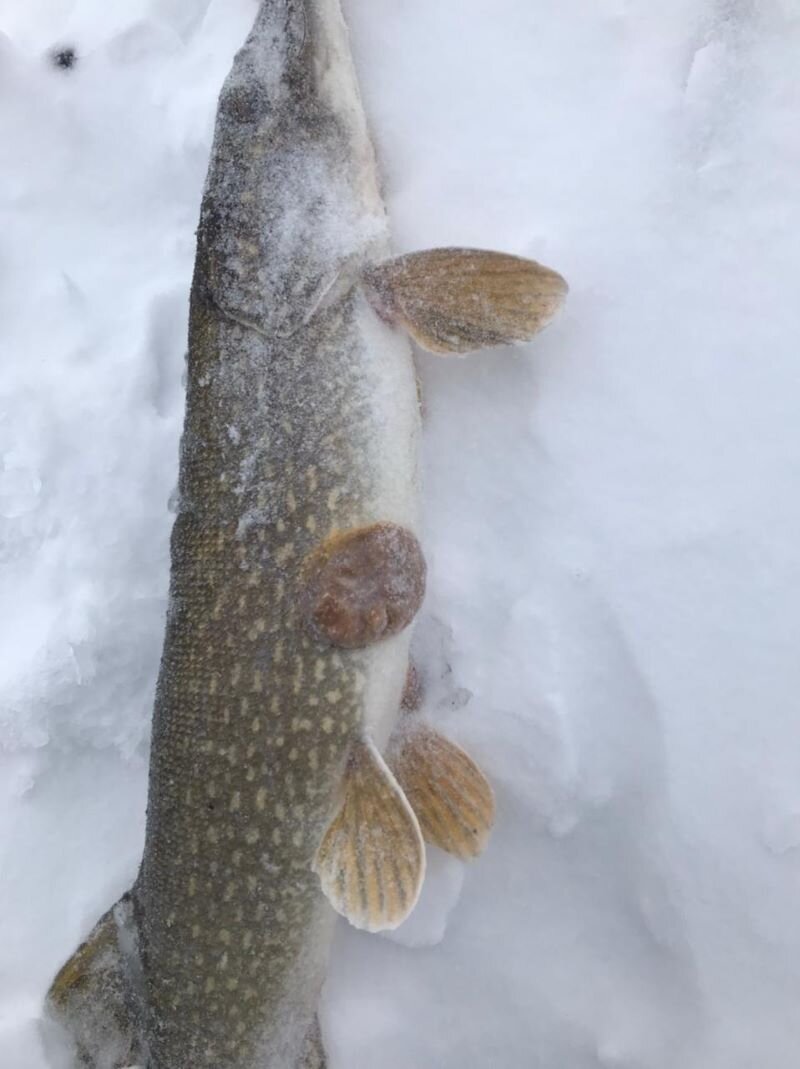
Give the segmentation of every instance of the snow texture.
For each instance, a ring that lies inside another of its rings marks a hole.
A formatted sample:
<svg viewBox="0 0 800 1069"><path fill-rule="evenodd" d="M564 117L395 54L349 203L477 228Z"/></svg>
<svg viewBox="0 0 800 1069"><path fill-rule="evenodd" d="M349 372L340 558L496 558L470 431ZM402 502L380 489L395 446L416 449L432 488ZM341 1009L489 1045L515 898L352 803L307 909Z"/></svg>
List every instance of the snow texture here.
<svg viewBox="0 0 800 1069"><path fill-rule="evenodd" d="M485 856L467 868L434 856L419 909L390 939L339 928L322 1019L333 1069L515 1066L568 1069L794 1069L800 1038L800 720L797 716L800 553L797 308L800 12L790 0L606 0L534 5L527 0L347 0L356 63L383 170L398 252L449 243L500 248L551 264L571 283L565 314L527 349L447 361L420 357L425 403L425 534L430 588L415 642L428 689L424 714L479 760L497 790L498 824ZM218 89L254 17L254 0L0 0L0 567L4 614L0 629L0 925L0 1064L11 1069L44 1069L37 1019L50 976L133 877L142 849L149 721L165 611L170 490L175 486L188 296L196 224ZM58 69L48 52L73 46L78 62Z"/></svg>

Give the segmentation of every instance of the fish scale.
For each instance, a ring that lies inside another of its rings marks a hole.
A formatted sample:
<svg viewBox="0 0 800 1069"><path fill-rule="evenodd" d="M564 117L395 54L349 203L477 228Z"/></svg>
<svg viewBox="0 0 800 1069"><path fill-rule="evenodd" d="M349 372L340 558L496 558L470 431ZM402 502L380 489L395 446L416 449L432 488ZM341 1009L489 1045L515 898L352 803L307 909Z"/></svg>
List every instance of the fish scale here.
<svg viewBox="0 0 800 1069"><path fill-rule="evenodd" d="M313 869L315 851L339 801L346 761L355 741L373 728L386 737L399 707L408 654L408 635L397 634L368 649L337 649L310 633L302 608L309 559L334 535L388 521L412 529L416 520L418 405L409 343L378 320L356 287L362 268L388 252L387 226L338 0L265 0L221 93L214 145L201 210L191 302L186 414L180 453L178 507L172 535L169 610L154 712L145 848L138 879L122 907L107 915L53 984L50 1000L72 1032L83 1064L104 1069L138 1058L150 1069L282 1069L323 1058L314 1019L335 917Z"/></svg>
<svg viewBox="0 0 800 1069"><path fill-rule="evenodd" d="M425 838L466 861L483 852L494 818L494 793L480 770L463 750L417 720L390 737L402 703L408 714L421 700L408 660L409 626L425 594L425 562L414 532L417 520L419 403L411 352L401 324L422 347L443 354L526 340L553 319L568 289L561 275L533 261L490 251L446 247L388 259L387 224L338 0L263 0L254 27L222 89L208 177L202 203L191 302L186 414L181 449L166 632L154 712L145 849L135 886L99 923L54 979L47 997L51 1019L68 1033L82 1068L118 1069L136 1062L150 1069L322 1069L325 1060L316 1012L336 911L367 932L398 927L417 901L425 869Z"/></svg>
<svg viewBox="0 0 800 1069"><path fill-rule="evenodd" d="M398 472L411 482L415 468L416 407L414 375L407 344L391 336L387 369L365 343L362 321L371 314L351 286L339 300L309 312L308 303L346 257L346 270L386 250L385 223L378 217L359 229L370 237L332 261L329 248L353 235L326 232L323 206L331 188L358 190L365 178L353 170L352 126L337 121L307 68L315 34L343 27L305 11L302 42L280 85L293 82L288 116L269 104L268 86L242 94L236 70L260 61L274 79L267 3L221 97L218 134L202 209L192 297L186 418L180 465L179 510L173 531L170 609L155 708L145 855L133 898L143 967L148 1051L151 1069L291 1066L312 1023L334 918L312 870L313 856L335 803L351 741L377 710L365 707L368 677L385 673L385 712L399 707L407 638L387 639L378 652L330 648L310 638L298 607L305 559L330 535L386 519L413 524L413 498L387 516ZM296 234L296 261L281 235L283 294L275 284L269 307L249 271L271 258L269 230L253 226L268 208L250 199L254 188L274 206L276 182L289 170L281 152L288 130L295 131L286 149L294 166L304 137L314 144L312 176L300 170L292 196L298 219L318 219L320 248L307 225ZM390 416L373 398L406 390ZM337 205L338 218L359 217L363 205ZM257 182L240 165L244 155L260 170ZM277 1018L290 1022L276 1031L267 1026Z"/></svg>

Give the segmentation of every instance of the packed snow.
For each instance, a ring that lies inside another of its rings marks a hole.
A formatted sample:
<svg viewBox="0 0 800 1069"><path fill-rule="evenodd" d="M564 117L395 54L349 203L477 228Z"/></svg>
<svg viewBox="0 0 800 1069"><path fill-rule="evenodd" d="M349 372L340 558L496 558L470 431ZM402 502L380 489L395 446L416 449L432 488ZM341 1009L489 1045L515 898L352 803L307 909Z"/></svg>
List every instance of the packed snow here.
<svg viewBox="0 0 800 1069"><path fill-rule="evenodd" d="M347 0L344 6L399 252L446 243L496 248L536 258L563 273L572 288L563 316L527 348L453 359L419 356L425 404L425 534L430 588L414 643L426 685L425 715L479 760L497 790L498 822L486 855L467 867L432 850L422 902L403 928L383 938L340 926L322 1008L331 1069L538 1067L542 1069L795 1069L800 1041L800 656L800 452L798 359L800 10L791 0L603 0L539 5L528 0ZM0 588L5 609L0 625L0 1066L45 1069L38 1024L43 994L55 970L134 876L142 850L149 722L164 619L194 233L219 89L255 13L256 0L0 0Z"/></svg>

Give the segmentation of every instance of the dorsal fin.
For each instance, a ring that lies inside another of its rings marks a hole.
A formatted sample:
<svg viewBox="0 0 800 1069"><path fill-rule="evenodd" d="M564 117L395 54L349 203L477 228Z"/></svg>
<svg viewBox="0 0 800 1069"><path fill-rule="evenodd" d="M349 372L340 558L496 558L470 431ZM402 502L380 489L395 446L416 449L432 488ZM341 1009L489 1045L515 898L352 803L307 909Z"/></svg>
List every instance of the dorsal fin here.
<svg viewBox="0 0 800 1069"><path fill-rule="evenodd" d="M378 314L389 321L405 328L421 348L440 354L464 353L488 347L526 342L552 320L562 305L568 290L567 282L556 272L532 260L488 250L461 248L439 248L412 253L382 262L365 270L363 280L366 294Z"/></svg>
<svg viewBox="0 0 800 1069"><path fill-rule="evenodd" d="M427 841L463 860L475 858L484 850L495 817L495 806L492 788L477 765L460 747L424 724L402 732L390 757L390 766L416 814L424 837Z"/></svg>
<svg viewBox="0 0 800 1069"><path fill-rule="evenodd" d="M419 896L425 869L424 844L418 821L401 788L372 742L366 739L356 743L348 760L341 805L326 832L315 857L314 868L320 878L323 891L335 910L357 928L372 932L396 928L412 910Z"/></svg>

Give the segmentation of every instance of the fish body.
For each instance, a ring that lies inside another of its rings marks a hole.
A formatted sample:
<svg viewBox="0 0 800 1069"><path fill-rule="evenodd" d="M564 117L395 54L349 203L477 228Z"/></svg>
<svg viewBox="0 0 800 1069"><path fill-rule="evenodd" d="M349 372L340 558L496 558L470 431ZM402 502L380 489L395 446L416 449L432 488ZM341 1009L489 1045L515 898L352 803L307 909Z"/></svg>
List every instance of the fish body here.
<svg viewBox="0 0 800 1069"><path fill-rule="evenodd" d="M492 790L470 756L409 715L391 740L409 670L409 628L424 594L425 564L417 538L419 399L410 346L400 324L425 348L445 354L525 340L550 320L567 290L562 277L532 261L483 250L441 249L390 259L388 226L338 0L262 0L253 29L223 86L198 232L190 311L186 414L180 453L178 507L172 535L169 609L154 712L145 847L134 887L99 923L54 979L46 1000L52 1017L68 1034L82 1069L323 1069L325 1061L316 1015L336 911L370 932L397 926L418 897L425 866L424 838L467 861L483 851L495 814ZM404 697L407 712L420 702L413 684Z"/></svg>
<svg viewBox="0 0 800 1069"><path fill-rule="evenodd" d="M409 343L377 319L354 286L365 264L389 253L387 224L338 0L266 1L221 93L215 142L201 212L191 307L187 405L179 474L179 510L173 530L170 607L154 716L145 852L133 899L143 974L144 1031L149 1069L285 1069L296 1064L313 1020L334 918L312 868L315 852L336 804L350 747L366 732L384 744L399 709L408 658L407 631L360 649L338 648L317 640L303 614L304 581L316 550L337 535L388 521L411 531L417 523L418 405Z"/></svg>
<svg viewBox="0 0 800 1069"><path fill-rule="evenodd" d="M315 1012L335 917L314 871L315 852L339 800L346 763L354 743L369 737L382 747L398 713L408 662L409 635L400 628L365 646L333 645L309 624L308 592L318 555L349 531L413 532L417 519L419 401L409 342L378 319L356 286L363 268L390 251L387 222L338 0L266 0L221 92L214 144L202 203L191 301L186 414L180 454L179 506L172 533L169 611L154 712L145 848L127 911L104 918L81 961L116 935L126 965L110 962L117 990L120 971L128 972L136 1034L130 1046L149 1069L289 1069L314 1053ZM69 1021L87 1066L126 1064L118 1038L99 1052L96 1013L82 1031ZM55 981L51 1004L75 1002L74 977Z"/></svg>

